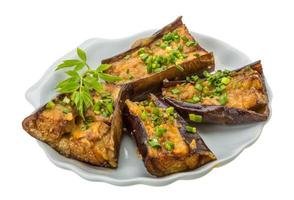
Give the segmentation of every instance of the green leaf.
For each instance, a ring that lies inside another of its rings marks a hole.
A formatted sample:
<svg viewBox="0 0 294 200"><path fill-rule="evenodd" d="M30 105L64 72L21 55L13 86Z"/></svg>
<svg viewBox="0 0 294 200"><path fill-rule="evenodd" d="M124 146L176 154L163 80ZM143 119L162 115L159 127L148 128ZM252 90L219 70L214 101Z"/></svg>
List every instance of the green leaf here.
<svg viewBox="0 0 294 200"><path fill-rule="evenodd" d="M86 66L85 62L80 62L80 63L76 65L74 69L75 71L79 71L84 68L85 64Z"/></svg>
<svg viewBox="0 0 294 200"><path fill-rule="evenodd" d="M114 82L122 80L122 78L117 76L110 75L105 73L100 73L98 74L99 78L100 78L107 82Z"/></svg>
<svg viewBox="0 0 294 200"><path fill-rule="evenodd" d="M56 67L55 71L65 68L71 67L74 65L66 63L64 63L64 62L60 64Z"/></svg>
<svg viewBox="0 0 294 200"><path fill-rule="evenodd" d="M70 65L74 66L80 63L81 63L81 61L76 59L72 59L70 60L64 60L63 62Z"/></svg>
<svg viewBox="0 0 294 200"><path fill-rule="evenodd" d="M84 79L84 83L86 87L90 89L94 89L99 92L100 91L103 89L103 85L99 82L98 81L97 79L93 77L88 76Z"/></svg>
<svg viewBox="0 0 294 200"><path fill-rule="evenodd" d="M80 76L79 75L76 71L73 70L65 72L66 74L76 79L79 79Z"/></svg>
<svg viewBox="0 0 294 200"><path fill-rule="evenodd" d="M71 67L78 65L82 63L83 63L83 62L79 60L74 59L72 60L64 60L63 63L59 64L55 70L56 71L60 69Z"/></svg>
<svg viewBox="0 0 294 200"><path fill-rule="evenodd" d="M66 79L57 84L56 89L59 88L61 88L73 82L79 83L77 82L80 80L73 77Z"/></svg>
<svg viewBox="0 0 294 200"><path fill-rule="evenodd" d="M111 67L111 64L100 64L102 65L98 66L97 71L99 72L103 72Z"/></svg>
<svg viewBox="0 0 294 200"><path fill-rule="evenodd" d="M71 99L75 104L76 105L77 105L80 98L79 97L79 93L80 92L76 91L72 93Z"/></svg>
<svg viewBox="0 0 294 200"><path fill-rule="evenodd" d="M83 100L85 107L86 108L87 108L93 105L93 102L92 97L88 90L84 89L82 89L81 92L81 97Z"/></svg>
<svg viewBox="0 0 294 200"><path fill-rule="evenodd" d="M84 107L83 100L81 96L81 93L78 93L77 98L78 98L76 106L80 116L84 119L85 119L84 116Z"/></svg>
<svg viewBox="0 0 294 200"><path fill-rule="evenodd" d="M71 93L77 90L79 87L80 86L79 83L75 82L70 82L66 84L65 84L61 87L58 88L58 92L61 93Z"/></svg>
<svg viewBox="0 0 294 200"><path fill-rule="evenodd" d="M87 57L86 54L82 49L78 48L77 48L77 53L80 59L84 61L85 63L87 61Z"/></svg>

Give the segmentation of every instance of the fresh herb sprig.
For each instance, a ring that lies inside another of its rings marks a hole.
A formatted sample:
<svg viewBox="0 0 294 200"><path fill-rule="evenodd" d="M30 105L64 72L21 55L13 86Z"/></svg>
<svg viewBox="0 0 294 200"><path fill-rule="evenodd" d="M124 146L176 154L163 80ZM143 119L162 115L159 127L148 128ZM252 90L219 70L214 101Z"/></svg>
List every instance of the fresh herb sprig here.
<svg viewBox="0 0 294 200"><path fill-rule="evenodd" d="M87 56L85 52L81 49L77 48L78 59L65 60L60 64L56 67L55 71L63 69L71 69L65 72L68 76L66 79L58 83L56 87L57 92L63 94L68 94L71 96L71 100L74 104L80 116L85 119L84 115L84 111L90 107L94 105L92 96L90 91L103 92L103 83L102 85L101 80L108 82L114 82L122 79L119 77L108 74L104 72L112 66L108 64L102 64L95 69L93 69L88 65L87 60Z"/></svg>

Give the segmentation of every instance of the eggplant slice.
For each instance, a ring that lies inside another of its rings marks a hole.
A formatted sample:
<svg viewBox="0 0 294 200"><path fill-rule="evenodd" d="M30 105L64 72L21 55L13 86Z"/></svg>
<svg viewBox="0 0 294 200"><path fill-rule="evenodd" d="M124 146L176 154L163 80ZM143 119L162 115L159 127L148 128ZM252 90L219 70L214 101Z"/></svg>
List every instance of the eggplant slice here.
<svg viewBox="0 0 294 200"><path fill-rule="evenodd" d="M175 80L179 80L193 74L200 74L205 70L210 71L214 70L214 59L213 54L208 52L200 46L190 33L179 16L175 21L161 29L151 36L134 42L134 43L130 49L113 57L103 60L102 63L112 65L107 71L108 74L119 76L123 80L116 82L119 84L127 84L133 86L134 90L134 96L139 95L143 92L146 93L160 89L163 79Z"/></svg>
<svg viewBox="0 0 294 200"><path fill-rule="evenodd" d="M150 94L148 100L140 102L133 102L129 100L126 100L128 111L128 122L131 132L135 139L139 152L143 158L144 163L149 173L159 177L183 171L193 170L203 165L216 159L215 155L210 151L198 133L196 127L190 127L182 117L176 113L173 107L169 107L166 103L152 94Z"/></svg>
<svg viewBox="0 0 294 200"><path fill-rule="evenodd" d="M38 110L33 114L25 119L22 124L25 131L35 138L46 143L62 155L97 166L105 167L116 168L118 164L119 149L122 133L122 111L127 92L123 92L127 87L119 87L108 83L105 87L105 92L100 94L94 92L92 95L94 102L109 101L113 103L113 107L104 108L104 107L99 108L97 112L90 108L85 112L85 121L78 115L76 109L69 102L69 98L65 95L59 95L49 103Z"/></svg>
<svg viewBox="0 0 294 200"><path fill-rule="evenodd" d="M204 80L194 76L190 77L185 81L173 81L165 82L162 91L164 101L175 108L185 119L191 120L191 115L199 117L197 119L192 121L217 124L238 124L249 123L267 120L269 115L268 99L261 62L258 61L233 71L215 72L220 74L211 76L208 74ZM219 76L217 80L215 79Z"/></svg>

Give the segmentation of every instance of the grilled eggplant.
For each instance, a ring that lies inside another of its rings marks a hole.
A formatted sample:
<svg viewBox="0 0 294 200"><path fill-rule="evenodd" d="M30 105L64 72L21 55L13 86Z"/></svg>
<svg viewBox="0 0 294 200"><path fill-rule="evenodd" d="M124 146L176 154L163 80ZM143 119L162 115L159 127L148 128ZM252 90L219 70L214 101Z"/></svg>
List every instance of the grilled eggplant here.
<svg viewBox="0 0 294 200"><path fill-rule="evenodd" d="M133 86L134 90L134 95L138 95L143 92L147 93L160 88L161 84L164 79L175 80L179 80L193 74L200 74L205 70L210 71L214 69L214 59L213 54L208 52L200 46L190 33L179 17L173 22L160 30L148 38L141 39L135 42L129 50L113 57L103 60L102 63L112 65L106 72L109 74L121 77L123 79L117 83L120 84L127 84Z"/></svg>
<svg viewBox="0 0 294 200"><path fill-rule="evenodd" d="M188 77L186 81L175 81L165 82L162 91L164 101L175 108L185 119L196 122L223 124L236 124L249 123L267 120L269 114L268 99L261 62L257 60L257 62L245 66L240 69L232 71L218 71L214 74L204 73L206 78L202 79L196 76Z"/></svg>
<svg viewBox="0 0 294 200"><path fill-rule="evenodd" d="M93 92L92 97L95 103L94 108L88 109L85 113L85 121L80 117L75 107L71 104L69 96L63 95L58 96L24 120L22 124L25 131L35 138L48 144L58 152L64 156L88 163L97 166L116 168L118 163L118 157L120 142L122 134L122 113L126 92L122 92L127 88L113 85L107 84L102 93Z"/></svg>
<svg viewBox="0 0 294 200"><path fill-rule="evenodd" d="M215 155L210 151L201 138L196 128L188 125L181 116L177 114L173 107L170 107L160 99L150 93L148 100L140 102L133 102L129 100L126 100L128 111L128 117L127 119L138 147L139 153L142 155L144 163L148 171L153 175L160 177L178 172L191 170L199 167L207 163L216 159Z"/></svg>

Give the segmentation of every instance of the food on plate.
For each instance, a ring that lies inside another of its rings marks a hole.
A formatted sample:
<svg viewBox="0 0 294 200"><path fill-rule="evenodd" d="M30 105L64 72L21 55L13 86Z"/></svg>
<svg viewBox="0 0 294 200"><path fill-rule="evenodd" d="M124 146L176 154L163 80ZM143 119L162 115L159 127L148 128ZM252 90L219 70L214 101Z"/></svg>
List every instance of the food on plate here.
<svg viewBox="0 0 294 200"><path fill-rule="evenodd" d="M109 66L105 65L101 65L95 70L90 68L88 64L85 52L80 49L76 49L80 59L70 60L66 60L55 69L60 70L65 68L70 70L66 71L68 78L60 82L56 87L59 95L44 106L28 117L23 122L23 128L32 136L41 141L45 142L61 154L93 165L113 168L117 167L120 142L122 134L122 111L126 87L122 87L111 84L100 84L100 79L110 82L120 79L117 77L109 75L103 72Z"/></svg>
<svg viewBox="0 0 294 200"><path fill-rule="evenodd" d="M109 168L117 168L118 164L120 144L124 130L129 130L137 145L138 151L148 172L157 177L161 177L180 172L193 170L209 163L217 159L215 155L204 142L199 133L199 123L224 124L239 124L263 121L267 120L269 116L269 101L262 66L260 61L255 62L236 70L215 70L215 62L213 54L202 48L183 23L182 18L178 18L149 37L136 40L128 50L112 57L102 60L100 66L92 68L89 64L86 52L77 47L76 58L62 61L56 68L57 78L67 77L59 82L55 86L57 94L47 103L23 120L23 129L33 137L47 144L63 156L97 166ZM210 143L208 136L206 142Z"/></svg>
<svg viewBox="0 0 294 200"><path fill-rule="evenodd" d="M223 71L219 70L212 74L205 72L204 73L205 78L199 78L196 74L195 76L187 77L186 81L169 81L164 83L164 87L162 89L162 94L165 101L172 106L186 119L195 122L226 124L237 124L263 121L267 119L269 115L268 99L262 68L261 62L257 61L240 69L231 71L227 70Z"/></svg>
<svg viewBox="0 0 294 200"><path fill-rule="evenodd" d="M214 58L212 53L208 53L205 49L203 49L190 33L179 17L173 22L160 30L150 37L136 41L130 49L111 58L103 60L102 63L111 65L112 66L105 71L109 74L117 76L121 78L121 80L117 81L117 84L127 84L133 86L134 90L134 95L139 95L144 92L155 90L160 87L162 81L166 78L173 80L181 79L192 74L200 74L205 70L210 71L214 69Z"/></svg>
<svg viewBox="0 0 294 200"><path fill-rule="evenodd" d="M216 159L215 155L210 151L198 133L197 128L186 123L182 117L175 111L173 107L170 107L160 99L150 93L148 100L137 102L126 100L126 104L128 109L128 115L127 119L131 130L137 144L139 152L143 158L144 163L147 169L152 175L159 176L163 176L183 171L195 169L207 163Z"/></svg>

